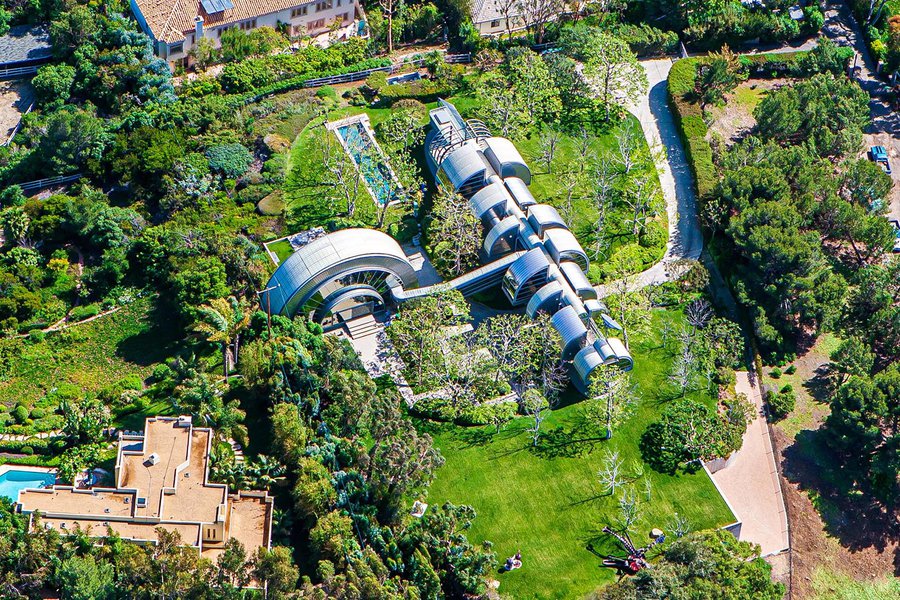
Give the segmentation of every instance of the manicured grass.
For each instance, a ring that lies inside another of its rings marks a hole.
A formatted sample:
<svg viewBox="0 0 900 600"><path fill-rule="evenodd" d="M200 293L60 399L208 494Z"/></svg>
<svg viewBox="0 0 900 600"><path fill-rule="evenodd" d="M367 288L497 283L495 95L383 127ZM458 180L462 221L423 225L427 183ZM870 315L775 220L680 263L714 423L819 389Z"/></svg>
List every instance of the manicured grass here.
<svg viewBox="0 0 900 600"><path fill-rule="evenodd" d="M617 499L605 494L596 478L607 448L618 449L630 472L645 471L633 482L640 501L640 520L630 529L636 542L642 543L653 526L666 530L675 512L688 518L692 529L722 527L736 520L704 471L673 476L656 473L643 465L638 445L641 434L671 399L665 380L673 358L662 346L656 333L632 343L635 366L633 377L640 400L634 415L606 442L602 431L585 416L586 405L573 395L566 399L571 403L554 411L543 425L544 434L537 446L533 448L526 418L518 419L496 434L493 428L463 428L445 425L423 424L433 435L446 460L430 490L427 502L438 505L446 501L472 505L479 514L469 535L473 541L491 540L499 562L521 550L525 567L512 573L498 574L501 594L514 598L578 598L615 579L615 572L600 566L601 559L588 548L593 544L602 554L616 551L614 545L600 532L605 525L616 526L619 519ZM654 315L652 332L658 332L663 319L681 320L680 313L658 310ZM713 406L715 399L707 392L698 392L692 396ZM644 477L653 484L649 503L644 494Z"/></svg>
<svg viewBox="0 0 900 600"><path fill-rule="evenodd" d="M0 404L12 406L19 402L31 407L50 390L64 383L72 384L87 394L95 393L125 377L135 375L145 379L156 364L173 355L175 342L180 337L172 317L156 313L153 299L142 298L124 307L117 312L83 325L77 325L61 332L51 333L41 342L22 341L19 355L11 358L9 376L0 382Z"/></svg>
<svg viewBox="0 0 900 600"><path fill-rule="evenodd" d="M293 249L288 241L284 239L266 244L267 248L278 257L279 263L285 260L293 253Z"/></svg>

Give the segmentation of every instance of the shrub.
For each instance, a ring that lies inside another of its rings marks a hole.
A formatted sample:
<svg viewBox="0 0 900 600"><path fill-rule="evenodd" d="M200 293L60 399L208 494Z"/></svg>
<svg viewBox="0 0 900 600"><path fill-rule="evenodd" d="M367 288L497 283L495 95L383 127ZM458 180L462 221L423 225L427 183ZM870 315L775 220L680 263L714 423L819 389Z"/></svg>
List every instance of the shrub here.
<svg viewBox="0 0 900 600"><path fill-rule="evenodd" d="M16 422L20 424L24 423L29 417L29 409L19 403L12 412L12 415Z"/></svg>
<svg viewBox="0 0 900 600"><path fill-rule="evenodd" d="M790 375L794 374L797 370L795 365L790 365L785 369L784 373Z"/></svg>
<svg viewBox="0 0 900 600"><path fill-rule="evenodd" d="M23 446L21 449L21 453L29 456L34 454L34 449L30 446Z"/></svg>
<svg viewBox="0 0 900 600"><path fill-rule="evenodd" d="M792 392L793 388L791 384L786 384L780 389L781 393Z"/></svg>
<svg viewBox="0 0 900 600"><path fill-rule="evenodd" d="M327 85L317 89L315 95L317 98L328 99L337 102L337 94L334 88L329 85Z"/></svg>
<svg viewBox="0 0 900 600"><path fill-rule="evenodd" d="M44 331L40 329L35 329L29 332L29 340L33 343L39 343L43 341L47 337Z"/></svg>
<svg viewBox="0 0 900 600"><path fill-rule="evenodd" d="M669 54L677 52L679 44L678 34L673 31L666 31L644 24L637 24L623 23L616 27L614 34L625 41L633 52L640 56L655 56Z"/></svg>
<svg viewBox="0 0 900 600"><path fill-rule="evenodd" d="M794 410L796 402L796 398L793 390L779 392L771 391L767 394L767 400L771 414L774 420L780 420L787 416L790 412Z"/></svg>
<svg viewBox="0 0 900 600"><path fill-rule="evenodd" d="M70 321L81 321L95 316L100 313L100 306L96 302L91 304L75 307L70 311L69 315Z"/></svg>
<svg viewBox="0 0 900 600"><path fill-rule="evenodd" d="M442 398L426 398L415 403L410 411L414 414L437 421L453 422L459 425L470 426L494 424L498 422L502 423L510 420L515 416L518 405L514 402L504 402L496 404L486 404L455 407L447 400Z"/></svg>
<svg viewBox="0 0 900 600"><path fill-rule="evenodd" d="M717 368L716 375L716 383L720 385L729 386L734 386L736 383L736 374L733 368L725 366Z"/></svg>
<svg viewBox="0 0 900 600"><path fill-rule="evenodd" d="M770 371L770 376L774 379L778 379L782 376L782 372L780 368L776 367Z"/></svg>
<svg viewBox="0 0 900 600"><path fill-rule="evenodd" d="M670 104L673 108L676 124L679 128L680 135L685 146L686 157L694 172L698 196L703 200L712 195L718 180L718 176L713 160L712 148L706 138L708 127L704 121L698 104L691 99L696 83L698 59L685 59L677 62L671 69L668 82Z"/></svg>
<svg viewBox="0 0 900 600"><path fill-rule="evenodd" d="M240 143L231 143L212 147L207 150L206 155L209 161L210 168L216 171L223 173L226 177L233 178L239 177L245 173L253 161L253 157L248 149Z"/></svg>

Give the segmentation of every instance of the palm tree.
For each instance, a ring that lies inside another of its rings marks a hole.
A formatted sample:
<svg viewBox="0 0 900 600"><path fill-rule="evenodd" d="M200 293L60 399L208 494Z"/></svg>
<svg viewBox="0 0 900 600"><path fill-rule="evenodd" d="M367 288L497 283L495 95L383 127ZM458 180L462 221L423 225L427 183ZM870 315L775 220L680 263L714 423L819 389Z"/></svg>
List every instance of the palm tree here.
<svg viewBox="0 0 900 600"><path fill-rule="evenodd" d="M284 472L285 467L276 460L261 454L248 465L247 472L253 479L253 484L255 488L264 489L268 490Z"/></svg>
<svg viewBox="0 0 900 600"><path fill-rule="evenodd" d="M231 296L226 299L222 298L213 299L209 303L199 307L199 319L194 326L194 330L206 336L207 341L220 345L223 353L224 372L227 380L232 367L237 365L240 334L248 325L250 321L250 314L246 300Z"/></svg>

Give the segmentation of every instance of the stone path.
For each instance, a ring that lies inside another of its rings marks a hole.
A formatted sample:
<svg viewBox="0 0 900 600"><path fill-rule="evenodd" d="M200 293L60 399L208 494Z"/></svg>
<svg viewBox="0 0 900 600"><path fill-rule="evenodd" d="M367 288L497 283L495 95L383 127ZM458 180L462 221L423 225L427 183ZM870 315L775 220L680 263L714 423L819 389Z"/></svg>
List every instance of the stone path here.
<svg viewBox="0 0 900 600"><path fill-rule="evenodd" d="M747 371L737 372L737 392L746 394L756 409L756 417L750 424L744 435L742 448L729 460L727 465L711 475L717 486L732 507L738 519L742 523L739 538L760 545L762 556L776 554L790 548L790 543L786 511L772 445L763 408L760 389L756 382L751 382Z"/></svg>

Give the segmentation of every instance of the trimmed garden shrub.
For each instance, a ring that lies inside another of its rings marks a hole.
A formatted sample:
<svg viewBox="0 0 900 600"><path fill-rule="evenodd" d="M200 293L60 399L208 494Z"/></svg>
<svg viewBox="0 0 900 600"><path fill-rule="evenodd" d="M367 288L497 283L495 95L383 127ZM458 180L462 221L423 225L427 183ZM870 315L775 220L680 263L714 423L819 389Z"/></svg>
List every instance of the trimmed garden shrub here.
<svg viewBox="0 0 900 600"><path fill-rule="evenodd" d="M679 43L678 35L673 31L665 31L646 24L640 24L622 23L615 28L614 34L627 43L630 49L639 56L656 56L675 53L678 49Z"/></svg>
<svg viewBox="0 0 900 600"><path fill-rule="evenodd" d="M510 420L515 416L518 405L514 402L504 402L496 404L488 404L461 406L454 407L449 400L441 398L426 398L415 403L409 411L413 414L438 421L453 422L459 425L469 426L502 423Z"/></svg>
<svg viewBox="0 0 900 600"><path fill-rule="evenodd" d="M79 321L96 316L100 313L100 308L99 304L94 303L76 307L70 311L69 316L71 321Z"/></svg>
<svg viewBox="0 0 900 600"><path fill-rule="evenodd" d="M12 415L16 422L20 424L24 423L29 417L29 409L19 403L12 412Z"/></svg>
<svg viewBox="0 0 900 600"><path fill-rule="evenodd" d="M771 415L774 420L780 420L786 417L795 408L796 400L795 393L791 390L779 392L773 391L768 392L767 399Z"/></svg>
<svg viewBox="0 0 900 600"><path fill-rule="evenodd" d="M782 376L782 372L780 368L776 367L771 370L770 375L773 379L778 379Z"/></svg>

